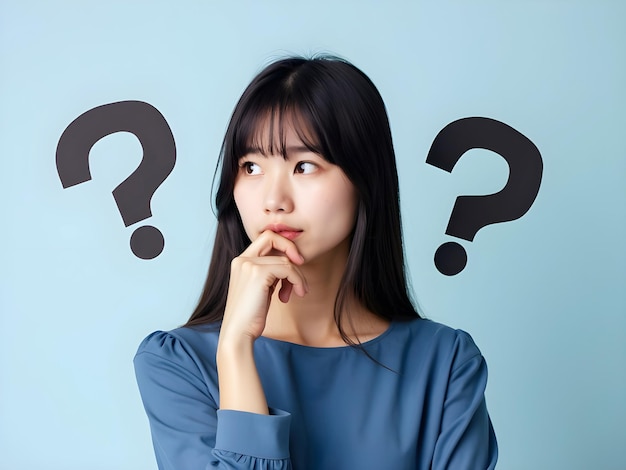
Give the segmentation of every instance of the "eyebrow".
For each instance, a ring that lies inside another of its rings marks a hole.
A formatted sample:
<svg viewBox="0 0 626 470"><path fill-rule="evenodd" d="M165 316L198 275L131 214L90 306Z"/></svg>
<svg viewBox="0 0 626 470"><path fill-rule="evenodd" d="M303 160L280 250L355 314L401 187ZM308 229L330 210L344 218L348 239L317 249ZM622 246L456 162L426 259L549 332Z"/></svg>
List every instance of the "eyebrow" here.
<svg viewBox="0 0 626 470"><path fill-rule="evenodd" d="M303 145L296 145L294 146L289 146L285 148L285 152L287 155L295 153L318 153L314 151ZM246 147L244 155L247 154L256 154L264 156L267 156L265 152L261 148L257 146L252 146L250 147Z"/></svg>

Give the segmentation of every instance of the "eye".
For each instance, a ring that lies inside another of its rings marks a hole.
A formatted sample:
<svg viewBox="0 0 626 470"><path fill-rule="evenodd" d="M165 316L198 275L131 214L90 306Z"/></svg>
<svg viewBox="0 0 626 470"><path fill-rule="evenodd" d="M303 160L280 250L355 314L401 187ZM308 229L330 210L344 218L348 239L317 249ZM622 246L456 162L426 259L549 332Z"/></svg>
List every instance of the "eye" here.
<svg viewBox="0 0 626 470"><path fill-rule="evenodd" d="M295 173L302 174L310 174L315 172L318 168L319 167L315 164L310 162L300 162L296 165L295 172Z"/></svg>
<svg viewBox="0 0 626 470"><path fill-rule="evenodd" d="M245 161L240 163L240 168L248 175L257 175L261 174L261 170L260 166L253 162L249 161Z"/></svg>

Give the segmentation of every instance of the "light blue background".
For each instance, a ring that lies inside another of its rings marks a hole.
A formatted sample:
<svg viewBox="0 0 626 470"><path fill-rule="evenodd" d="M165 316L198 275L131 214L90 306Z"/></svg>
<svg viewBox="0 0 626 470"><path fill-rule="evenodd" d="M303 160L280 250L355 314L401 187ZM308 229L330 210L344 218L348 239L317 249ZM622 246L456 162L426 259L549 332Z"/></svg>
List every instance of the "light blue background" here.
<svg viewBox="0 0 626 470"><path fill-rule="evenodd" d="M624 247L626 184L626 3L619 1L543 1L299 2L283 1L57 2L4 0L0 4L0 190L2 229L0 233L0 467L13 470L155 469L148 427L134 379L131 359L140 340L152 330L173 328L185 321L198 298L210 255L215 222L211 210L210 181L229 114L247 82L271 59L290 53L328 51L343 55L365 71L379 87L388 107L398 156L407 256L414 292L427 317L470 331L489 363L488 405L499 440L501 469L623 469L626 461L626 251ZM121 132L99 141L91 152L92 181L63 190L55 169L55 149L62 131L76 116L98 105L128 99L148 101L162 112L172 129L179 153L176 168L154 195L150 222L164 232L165 252L151 262L137 259L128 248L133 227L125 228L110 192L137 167L142 154L135 136ZM432 262L437 246L454 238L443 234L456 196L492 193L505 185L508 169L503 159L485 150L470 150L450 175L424 162L433 137L449 122L466 116L483 116L504 121L534 141L544 158L544 180L532 209L518 221L484 227L472 242L461 241L470 255L466 269L454 278L441 275Z"/></svg>

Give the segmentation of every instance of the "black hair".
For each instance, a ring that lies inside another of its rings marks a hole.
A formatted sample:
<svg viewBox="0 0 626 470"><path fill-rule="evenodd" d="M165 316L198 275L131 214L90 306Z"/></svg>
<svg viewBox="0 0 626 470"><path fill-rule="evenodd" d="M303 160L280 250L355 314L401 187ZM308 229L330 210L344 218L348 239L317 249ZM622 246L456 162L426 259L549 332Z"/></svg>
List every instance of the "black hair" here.
<svg viewBox="0 0 626 470"><path fill-rule="evenodd" d="M318 56L312 58L292 57L276 61L262 70L245 89L234 110L224 138L216 172L220 171L219 186L216 194L217 230L207 279L198 305L185 326L216 324L222 320L228 291L230 264L250 243L243 226L233 196L234 183L239 170L238 161L251 146L259 147L262 141L267 143L262 153L285 155L284 124L287 118L305 146L342 169L358 193L358 209L346 267L335 301L335 319L342 337L347 344L355 345L342 328L343 316L355 302L382 318L389 320L405 320L419 318L410 298L404 264L397 170L390 128L384 102L371 80L359 69L345 60L330 56ZM269 139L261 139L260 134L269 116Z"/></svg>

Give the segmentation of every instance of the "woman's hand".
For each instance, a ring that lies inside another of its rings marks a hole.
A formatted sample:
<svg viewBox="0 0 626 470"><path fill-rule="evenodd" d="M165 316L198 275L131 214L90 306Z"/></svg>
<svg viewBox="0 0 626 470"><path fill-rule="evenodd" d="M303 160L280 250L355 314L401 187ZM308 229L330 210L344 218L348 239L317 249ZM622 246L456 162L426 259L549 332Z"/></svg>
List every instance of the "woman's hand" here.
<svg viewBox="0 0 626 470"><path fill-rule="evenodd" d="M242 254L232 260L228 294L220 336L220 340L235 341L243 339L256 340L263 332L272 295L279 282L281 284L278 296L282 302L287 302L293 293L301 297L305 295L308 289L306 281L299 267L305 261L292 241L268 230L260 235Z"/></svg>
<svg viewBox="0 0 626 470"><path fill-rule="evenodd" d="M272 295L280 281L279 299L286 303L293 293L303 297L307 291L306 281L299 267L304 261L293 242L271 231L265 231L239 256L232 261L228 295L220 333L216 357L220 392L219 405L221 409L230 409L262 414L269 414L267 402L254 360L253 343L263 332Z"/></svg>

